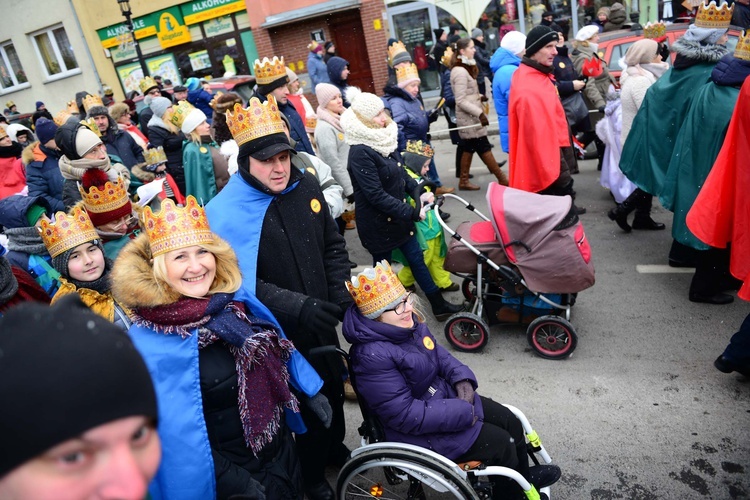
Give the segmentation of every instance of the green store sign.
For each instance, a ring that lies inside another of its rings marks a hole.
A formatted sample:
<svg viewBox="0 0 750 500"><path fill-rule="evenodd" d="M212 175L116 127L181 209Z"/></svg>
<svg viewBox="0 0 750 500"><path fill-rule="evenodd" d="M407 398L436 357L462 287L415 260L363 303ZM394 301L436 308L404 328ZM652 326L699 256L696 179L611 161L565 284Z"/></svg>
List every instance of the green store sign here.
<svg viewBox="0 0 750 500"><path fill-rule="evenodd" d="M159 32L160 20L163 14L168 14L180 24L184 24L182 13L179 7L175 6L139 17L133 19L134 32L136 40L158 35ZM97 30L97 33L104 48L110 48L117 47L130 40L129 30L124 22L116 25L111 26Z"/></svg>

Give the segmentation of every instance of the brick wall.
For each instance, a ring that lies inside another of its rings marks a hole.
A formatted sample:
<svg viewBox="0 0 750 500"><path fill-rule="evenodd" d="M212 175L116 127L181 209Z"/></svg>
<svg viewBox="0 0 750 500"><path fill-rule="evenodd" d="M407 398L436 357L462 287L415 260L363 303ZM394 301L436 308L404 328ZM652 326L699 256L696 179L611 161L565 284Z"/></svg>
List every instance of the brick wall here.
<svg viewBox="0 0 750 500"><path fill-rule="evenodd" d="M385 85L388 78L388 74L386 60L386 45L388 37L386 30L386 21L382 18L385 11L385 6L383 0L363 0L361 6L361 18L366 41L375 89L378 95L382 95L382 89ZM374 27L374 22L376 19L380 20L381 29L376 31Z"/></svg>

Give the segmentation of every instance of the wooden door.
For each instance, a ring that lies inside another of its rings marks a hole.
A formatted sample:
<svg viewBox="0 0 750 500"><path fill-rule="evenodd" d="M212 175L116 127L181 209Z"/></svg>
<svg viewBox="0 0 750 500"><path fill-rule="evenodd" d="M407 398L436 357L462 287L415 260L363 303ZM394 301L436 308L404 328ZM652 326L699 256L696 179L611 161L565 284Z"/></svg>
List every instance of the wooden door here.
<svg viewBox="0 0 750 500"><path fill-rule="evenodd" d="M348 84L359 88L366 92L375 93L375 89L359 9L334 16L328 16L327 22L332 34L337 54L349 62L350 74L348 78ZM383 65L385 63L385 47L383 47L384 57Z"/></svg>

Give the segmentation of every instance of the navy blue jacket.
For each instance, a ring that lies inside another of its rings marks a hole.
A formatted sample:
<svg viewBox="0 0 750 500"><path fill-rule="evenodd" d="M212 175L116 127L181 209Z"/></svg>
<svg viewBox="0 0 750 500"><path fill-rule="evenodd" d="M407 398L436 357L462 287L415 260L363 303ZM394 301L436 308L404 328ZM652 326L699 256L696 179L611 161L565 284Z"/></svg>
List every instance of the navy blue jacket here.
<svg viewBox="0 0 750 500"><path fill-rule="evenodd" d="M385 90L386 94L383 98L391 112L392 117L398 126L398 151L404 151L408 140L415 140L427 141L427 135L429 128L429 120L422 104L417 97L413 97L408 93L397 86L386 86Z"/></svg>
<svg viewBox="0 0 750 500"><path fill-rule="evenodd" d="M206 115L208 124L212 123L213 110L210 106L210 102L214 97L200 86L194 90L188 92L187 101Z"/></svg>
<svg viewBox="0 0 750 500"><path fill-rule="evenodd" d="M711 79L716 85L724 86L741 87L745 80L750 74L750 61L746 61L735 57L731 54L727 54L718 61L711 74Z"/></svg>
<svg viewBox="0 0 750 500"><path fill-rule="evenodd" d="M278 103L279 110L288 118L290 125L290 136L295 142L295 150L308 153L309 154L315 156L314 150L310 142L305 129L304 124L299 114L291 103L284 104ZM256 92L253 97L257 98L262 102L266 102L268 98L264 95Z"/></svg>
<svg viewBox="0 0 750 500"><path fill-rule="evenodd" d="M62 193L64 180L58 166L59 157L63 154L58 150L50 149L40 145L39 148L47 157L42 161L37 160L33 161L26 166L26 176L29 197L34 197L41 196L48 202L53 212L61 211L65 211L65 206L62 199Z"/></svg>
<svg viewBox="0 0 750 500"><path fill-rule="evenodd" d="M344 100L344 105L347 109L351 104L346 100L345 94L345 90L348 86L347 81L342 79L341 76L342 71L349 65L349 62L342 58L335 55L334 57L330 58L327 64L328 75L331 83L338 88Z"/></svg>
<svg viewBox="0 0 750 500"><path fill-rule="evenodd" d="M106 146L108 155L118 157L123 165L130 169L135 165L140 163L144 163L143 149L139 146L128 132L120 130L116 128L110 128L107 132L107 134L102 136L102 141Z"/></svg>

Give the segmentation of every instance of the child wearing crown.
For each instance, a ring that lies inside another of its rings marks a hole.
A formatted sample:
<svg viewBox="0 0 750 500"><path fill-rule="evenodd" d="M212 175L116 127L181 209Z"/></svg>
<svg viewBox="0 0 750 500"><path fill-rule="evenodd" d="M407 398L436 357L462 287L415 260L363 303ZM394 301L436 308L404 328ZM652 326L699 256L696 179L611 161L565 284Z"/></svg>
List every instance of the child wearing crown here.
<svg viewBox="0 0 750 500"><path fill-rule="evenodd" d="M66 295L77 293L84 304L97 314L126 330L131 325L125 309L113 298L111 291L110 274L113 262L105 256L102 242L87 212L82 207L74 207L69 215L59 211L51 219L43 218L38 228L45 246L52 258L52 265L59 274L60 287L52 300L53 304Z"/></svg>
<svg viewBox="0 0 750 500"><path fill-rule="evenodd" d="M447 249L442 228L438 222L435 214L432 210L426 213L425 219L416 223L417 238L424 255L424 261L436 285L443 291L457 291L460 287L451 281L449 272L442 269ZM434 151L431 146L420 141L407 141L406 151L402 155L405 169L410 177L421 183L428 170ZM397 249L394 253L394 259L404 265L402 269L398 274L399 279L406 288L414 289L415 279L408 262L404 257L401 251ZM409 197L410 204L415 205L415 201Z"/></svg>
<svg viewBox="0 0 750 500"><path fill-rule="evenodd" d="M143 213L145 231L122 250L112 274L114 296L133 311L133 324L128 333L144 358L155 384L159 406L159 432L164 451L160 470L150 487L153 497L166 499L243 497L258 498L262 484L267 495L286 499L303 498L300 470L291 432L305 433L299 417L299 401L330 426L331 409L325 397L318 392L323 383L282 332L273 315L252 295L236 296L243 280L234 250L211 231L205 212L194 197L188 196L185 207L178 207L170 200L165 200L156 214L147 206Z"/></svg>
<svg viewBox="0 0 750 500"><path fill-rule="evenodd" d="M407 292L392 271L388 263L383 261L353 277L347 286L355 302L347 311L343 323L343 335L352 345L350 350L351 368L357 392L385 430L385 440L407 443L428 448L456 462L478 460L488 465L499 465L515 469L537 488L548 486L559 479L561 472L556 465L541 465L530 468L521 422L504 406L475 392L479 384L472 370L454 357L438 343L423 321L412 292ZM492 499L524 499L518 483L503 478L491 478L495 485Z"/></svg>

